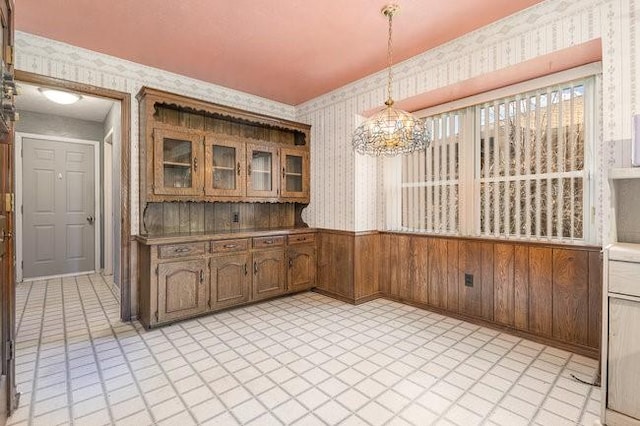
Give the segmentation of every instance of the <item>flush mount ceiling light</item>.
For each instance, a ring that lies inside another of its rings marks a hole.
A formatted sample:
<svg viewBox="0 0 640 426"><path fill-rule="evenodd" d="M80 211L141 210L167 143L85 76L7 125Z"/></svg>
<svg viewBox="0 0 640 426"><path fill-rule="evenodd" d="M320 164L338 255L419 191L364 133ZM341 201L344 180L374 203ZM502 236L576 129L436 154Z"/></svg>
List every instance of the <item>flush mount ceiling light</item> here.
<svg viewBox="0 0 640 426"><path fill-rule="evenodd" d="M387 98L384 108L369 118L354 130L352 144L355 151L362 154L378 156L383 155L392 156L426 149L431 141L431 136L424 121L407 112L393 107L392 90L393 77L392 72L392 18L399 9L399 5L391 4L382 8L381 12L388 20L388 50L387 54L388 64Z"/></svg>
<svg viewBox="0 0 640 426"><path fill-rule="evenodd" d="M38 90L48 99L53 102L64 105L67 105L75 103L81 99L81 96L77 94L65 91L58 90L45 88L39 88Z"/></svg>

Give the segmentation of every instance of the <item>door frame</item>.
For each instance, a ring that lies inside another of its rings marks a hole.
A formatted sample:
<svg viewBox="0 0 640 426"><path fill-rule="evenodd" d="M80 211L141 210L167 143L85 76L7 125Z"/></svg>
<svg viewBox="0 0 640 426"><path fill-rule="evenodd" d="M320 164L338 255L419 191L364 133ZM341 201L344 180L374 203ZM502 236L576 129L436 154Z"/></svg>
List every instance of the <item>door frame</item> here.
<svg viewBox="0 0 640 426"><path fill-rule="evenodd" d="M104 261L102 270L105 275L113 275L113 268L114 264L113 259L114 252L113 241L113 218L111 213L113 212L113 175L112 171L113 163L113 135L114 131L112 127L103 138L103 156L102 160L103 170L102 194L103 204L103 221L104 235L102 245L104 247L103 254ZM107 173L109 173L109 179L107 179Z"/></svg>
<svg viewBox="0 0 640 426"><path fill-rule="evenodd" d="M121 198L120 203L121 219L120 228L121 244L119 248L120 258L120 270L113 273L119 273L121 320L130 322L132 309L132 273L136 271L131 269L131 255L136 255L137 242L131 234L131 116L132 101L130 93L105 88L42 75L20 70L15 70L15 80L45 87L62 89L92 96L107 98L120 103L120 122L121 126L120 149L120 156L119 160L121 165L120 188Z"/></svg>
<svg viewBox="0 0 640 426"><path fill-rule="evenodd" d="M16 282L20 282L24 281L23 274L23 213L22 209L18 212L18 206L23 206L23 187L22 183L23 163L23 158L22 154L23 146L23 138L36 139L55 142L71 143L85 145L92 145L94 149L94 212L95 217L94 234L94 271L83 271L82 273L99 271L100 262L101 244L100 234L101 222L100 201L102 192L102 188L100 184L100 172L101 168L100 159L100 142L92 140L80 139L58 136L52 136L33 133L19 132L15 132L15 148L14 152L15 170L15 201L16 211L15 218L16 228L15 233L16 255ZM28 278L27 281L37 280L65 276L73 276L80 273L69 273L50 276L33 278Z"/></svg>

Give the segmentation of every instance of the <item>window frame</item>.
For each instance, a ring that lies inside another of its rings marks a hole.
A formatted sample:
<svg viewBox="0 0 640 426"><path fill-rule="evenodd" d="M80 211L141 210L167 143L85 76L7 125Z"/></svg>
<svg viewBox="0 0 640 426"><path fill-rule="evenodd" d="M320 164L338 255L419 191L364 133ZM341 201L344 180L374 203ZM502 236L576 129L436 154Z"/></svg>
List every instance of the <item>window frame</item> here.
<svg viewBox="0 0 640 426"><path fill-rule="evenodd" d="M601 84L602 62L597 62L579 67L443 104L417 111L415 115L422 118L431 117L445 113L463 112L462 120L462 134L467 136L460 139L458 153L458 233L416 229L403 226L403 215L407 215L402 192L408 186L426 186L419 183L403 183L403 157L386 158L382 164L385 193L385 229L391 231L410 232L424 234L487 238L491 239L555 243L579 245L600 243L601 237L597 231L596 214L602 211L601 206L596 206L596 192L602 178L595 168L601 159L597 158L596 140L601 139L600 121L596 119L596 112L599 108L601 92L598 88ZM581 80L584 84L584 168L580 171L583 182L583 213L582 238L540 236L535 234L523 235L485 234L481 229L480 152L480 133L479 116L480 106L489 102L498 102L510 97L515 98L538 90Z"/></svg>

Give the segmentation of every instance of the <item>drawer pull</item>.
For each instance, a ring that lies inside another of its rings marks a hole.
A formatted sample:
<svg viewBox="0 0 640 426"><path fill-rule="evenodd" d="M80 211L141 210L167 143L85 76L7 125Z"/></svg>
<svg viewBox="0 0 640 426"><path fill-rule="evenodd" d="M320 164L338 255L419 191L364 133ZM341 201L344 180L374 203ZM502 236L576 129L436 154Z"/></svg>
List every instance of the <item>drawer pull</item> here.
<svg viewBox="0 0 640 426"><path fill-rule="evenodd" d="M237 244L226 244L222 247L230 249L232 248L236 248L237 246Z"/></svg>
<svg viewBox="0 0 640 426"><path fill-rule="evenodd" d="M265 239L264 244L270 245L274 243L275 242L271 239L267 240L266 241Z"/></svg>
<svg viewBox="0 0 640 426"><path fill-rule="evenodd" d="M298 236L297 241L305 241L306 239L306 237L299 237Z"/></svg>
<svg viewBox="0 0 640 426"><path fill-rule="evenodd" d="M187 247L183 247L181 248L177 248L173 251L176 253L183 253L191 251L191 249Z"/></svg>

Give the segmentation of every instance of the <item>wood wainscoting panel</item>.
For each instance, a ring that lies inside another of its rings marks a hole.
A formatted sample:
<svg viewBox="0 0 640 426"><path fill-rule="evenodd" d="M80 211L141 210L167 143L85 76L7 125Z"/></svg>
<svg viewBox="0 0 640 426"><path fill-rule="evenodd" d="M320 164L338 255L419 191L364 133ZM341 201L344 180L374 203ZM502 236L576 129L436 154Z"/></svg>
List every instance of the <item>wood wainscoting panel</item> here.
<svg viewBox="0 0 640 426"><path fill-rule="evenodd" d="M379 284L379 289L382 294L390 294L390 270L389 259L390 247L392 235L385 233L379 234L379 251L376 260L378 263L377 267Z"/></svg>
<svg viewBox="0 0 640 426"><path fill-rule="evenodd" d="M411 300L421 303L428 304L429 290L428 245L428 238L420 236L412 237L411 244L411 269L412 273L411 284L412 287Z"/></svg>
<svg viewBox="0 0 640 426"><path fill-rule="evenodd" d="M494 320L498 323L513 326L515 325L515 246L512 244L498 244L494 245Z"/></svg>
<svg viewBox="0 0 640 426"><path fill-rule="evenodd" d="M459 299L459 240L452 239L450 240L446 240L447 246L447 250L445 256L445 264L448 268L447 277L447 309L453 312L460 312Z"/></svg>
<svg viewBox="0 0 640 426"><path fill-rule="evenodd" d="M376 233L371 234L355 235L355 247L354 258L355 262L354 269L354 296L356 300L369 297L380 292L378 275L379 275L378 265L379 263L377 257L380 252L380 234Z"/></svg>
<svg viewBox="0 0 640 426"><path fill-rule="evenodd" d="M588 252L581 250L559 249L553 249L553 337L565 342L587 345L589 336L589 274L588 269L589 263Z"/></svg>
<svg viewBox="0 0 640 426"><path fill-rule="evenodd" d="M480 242L466 241L461 241L459 245L459 269L457 282L459 289L459 302L460 312L467 315L479 317L482 316L482 288L483 284L482 275L482 246ZM471 286L465 283L466 275L472 279Z"/></svg>
<svg viewBox="0 0 640 426"><path fill-rule="evenodd" d="M552 249L545 247L535 247L531 246L529 249L529 332L543 336L552 336L553 302L553 289L552 280L553 268Z"/></svg>
<svg viewBox="0 0 640 426"><path fill-rule="evenodd" d="M514 250L514 328L521 330L529 330L529 247L522 245L515 245Z"/></svg>
<svg viewBox="0 0 640 426"><path fill-rule="evenodd" d="M588 346L600 348L602 335L601 329L602 313L602 307L603 275L602 267L603 265L601 253L596 251L589 251L589 331Z"/></svg>
<svg viewBox="0 0 640 426"><path fill-rule="evenodd" d="M448 286L449 266L451 259L447 257L448 247L447 240L438 238L429 238L427 245L427 262L429 266L428 275L429 286L428 289L428 304L445 309L447 308L447 292Z"/></svg>
<svg viewBox="0 0 640 426"><path fill-rule="evenodd" d="M396 284L392 282L391 287L396 289L397 294L394 294L402 300L412 300L412 288L414 284L412 278L411 245L413 237L405 235L401 235L396 239L397 247L397 258L390 260L397 266L396 273Z"/></svg>
<svg viewBox="0 0 640 426"><path fill-rule="evenodd" d="M493 320L494 299L493 261L493 243L486 243L475 241L460 241L458 252L459 272L458 270L459 308L460 312L471 316L484 318L489 320ZM466 281L466 276L470 276L472 281L469 286Z"/></svg>
<svg viewBox="0 0 640 426"><path fill-rule="evenodd" d="M352 301L354 300L354 234L345 232L334 232L320 231L318 234L318 255L317 288L324 291Z"/></svg>

